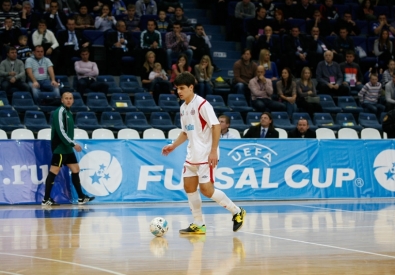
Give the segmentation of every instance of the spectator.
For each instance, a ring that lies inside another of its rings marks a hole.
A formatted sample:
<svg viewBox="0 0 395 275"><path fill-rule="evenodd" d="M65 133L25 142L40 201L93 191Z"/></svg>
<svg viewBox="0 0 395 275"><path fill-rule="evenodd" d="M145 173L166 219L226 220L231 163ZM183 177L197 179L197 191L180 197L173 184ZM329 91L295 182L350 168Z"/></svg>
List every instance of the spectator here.
<svg viewBox="0 0 395 275"><path fill-rule="evenodd" d="M160 10L158 16L159 19L156 21L157 27L159 32L164 33L166 33L168 31L169 27L169 21L167 19L167 15L165 11L164 10Z"/></svg>
<svg viewBox="0 0 395 275"><path fill-rule="evenodd" d="M2 28L0 28L1 33L0 36L3 45L3 52L7 52L7 48L11 46L13 46L13 47L18 44L18 38L21 34L21 33L20 29L13 26L13 22L11 18L7 17L4 22L4 24Z"/></svg>
<svg viewBox="0 0 395 275"><path fill-rule="evenodd" d="M100 1L96 1L97 5L93 5L93 7L92 9L95 15L97 15L102 14L102 10L104 6L106 6L111 7L112 1L110 0L98 0ZM92 1L87 1L87 3L94 2ZM110 13L110 10L107 12ZM88 10L90 10L89 7Z"/></svg>
<svg viewBox="0 0 395 275"><path fill-rule="evenodd" d="M395 34L395 28L392 26L390 24L387 20L386 16L385 14L381 14L378 16L378 20L379 21L375 22L371 25L372 27L371 31L373 35L379 36L382 32L382 30L388 30L386 31L393 33L391 34Z"/></svg>
<svg viewBox="0 0 395 275"><path fill-rule="evenodd" d="M20 35L18 39L18 45L16 46L17 50L17 58L25 62L26 59L32 55L32 51L30 47L28 45L28 37L25 35Z"/></svg>
<svg viewBox="0 0 395 275"><path fill-rule="evenodd" d="M204 55L201 59L198 65L197 63L194 68L195 76L198 82L197 87L197 94L205 99L207 94L211 94L213 93L212 88L213 83L212 85L211 79L213 74L213 66L212 66L210 57L208 55Z"/></svg>
<svg viewBox="0 0 395 275"><path fill-rule="evenodd" d="M44 46L43 47L45 52L45 56L49 57L56 68L58 60L59 56L59 44L53 32L47 29L47 26L45 20L40 20L38 24L38 28L32 35L32 39L33 45L34 47L40 45Z"/></svg>
<svg viewBox="0 0 395 275"><path fill-rule="evenodd" d="M250 80L248 86L250 90L251 94L251 104L254 109L259 112L270 111L270 112L277 111L286 111L286 106L280 102L272 100L273 90L273 85L271 80L265 77L265 69L263 65L258 65L256 72L256 76Z"/></svg>
<svg viewBox="0 0 395 275"><path fill-rule="evenodd" d="M359 64L355 63L354 60L355 55L354 51L351 50L346 52L346 62L340 63L340 65L341 71L344 76L343 86L344 85L348 87L350 92L355 91L355 92L359 92L363 87L362 80L363 82L363 75L360 67Z"/></svg>
<svg viewBox="0 0 395 275"><path fill-rule="evenodd" d="M385 86L385 91L386 107L386 111L393 110L391 109L395 109L395 74L392 74L392 80L388 82Z"/></svg>
<svg viewBox="0 0 395 275"><path fill-rule="evenodd" d="M321 11L316 10L314 13L314 18L306 23L306 31L307 33L311 33L312 28L317 27L318 27L322 36L325 37L331 35L336 35L334 32L334 30L332 24L327 20L323 20L322 16L320 12Z"/></svg>
<svg viewBox="0 0 395 275"><path fill-rule="evenodd" d="M80 2L79 0L62 0L62 4L61 6L66 15L69 16L72 14L76 13L78 10L78 9Z"/></svg>
<svg viewBox="0 0 395 275"><path fill-rule="evenodd" d="M0 64L0 77L1 89L7 93L7 95L11 95L11 88L15 88L19 91L29 91L30 89L29 85L26 83L25 68L23 61L17 59L17 53L16 48L12 47L8 47L7 52L7 58L3 60Z"/></svg>
<svg viewBox="0 0 395 275"><path fill-rule="evenodd" d="M221 133L220 138L223 139L235 139L236 137L229 131L230 123L230 119L228 116L224 115L220 115L219 117L219 121L221 128Z"/></svg>
<svg viewBox="0 0 395 275"><path fill-rule="evenodd" d="M274 19L275 17L275 13L280 10L283 15L283 20L286 19L286 20L290 19L297 18L297 10L296 6L293 2L292 0L285 0L285 2L281 7L280 9L276 9L274 12Z"/></svg>
<svg viewBox="0 0 395 275"><path fill-rule="evenodd" d="M387 68L382 75L382 78L381 82L383 87L385 87L386 84L392 80L392 76L395 72L395 61L391 59L392 60L389 60Z"/></svg>
<svg viewBox="0 0 395 275"><path fill-rule="evenodd" d="M346 28L348 32L351 36L356 36L360 35L361 31L357 24L352 19L352 13L349 11L345 11L343 15L343 17L339 17L336 22L335 27L335 33L339 35L341 29L342 29Z"/></svg>
<svg viewBox="0 0 395 275"><path fill-rule="evenodd" d="M339 16L337 8L333 5L333 0L325 0L323 4L322 3L319 9L323 19L326 20L330 20L337 19Z"/></svg>
<svg viewBox="0 0 395 275"><path fill-rule="evenodd" d="M272 115L268 112L263 112L260 118L260 122L259 124L255 126L251 126L248 130L244 135L243 138L279 138L279 134L277 130L274 129Z"/></svg>
<svg viewBox="0 0 395 275"><path fill-rule="evenodd" d="M153 20L148 20L147 23L147 29L142 32L141 31L140 40L140 46L143 50L143 54L146 56L147 52L150 51L154 52L156 56L156 61L160 63L161 63L162 67L168 66L165 60L166 57L162 42L162 37L159 31L155 30L155 21Z"/></svg>
<svg viewBox="0 0 395 275"><path fill-rule="evenodd" d="M47 24L47 28L53 32L54 33L61 30L65 30L66 29L67 17L65 13L59 8L59 4L55 1L50 2L50 12L45 13L43 17Z"/></svg>
<svg viewBox="0 0 395 275"><path fill-rule="evenodd" d="M313 18L314 10L315 10L313 5L309 3L309 0L301 0L297 7L296 8L296 18L305 19L306 21L314 19Z"/></svg>
<svg viewBox="0 0 395 275"><path fill-rule="evenodd" d="M370 0L363 0L361 4L360 5L358 12L358 17L360 20L364 20L371 21L376 20L376 16L374 14L374 10Z"/></svg>
<svg viewBox="0 0 395 275"><path fill-rule="evenodd" d="M377 117L381 117L381 113L385 111L385 106L380 104L379 101L381 94L381 90L382 86L380 82L379 83L377 74L371 74L370 77L370 81L364 85L362 89L359 91L358 95L361 106L361 107L365 109L363 110L369 113L374 113Z"/></svg>
<svg viewBox="0 0 395 275"><path fill-rule="evenodd" d="M254 46L255 44L258 40L260 36L264 34L264 30L267 25L268 25L268 21L264 18L266 18L266 9L262 7L258 7L256 11L256 17L252 19L247 21L247 32L246 47L252 51L253 53L254 51Z"/></svg>
<svg viewBox="0 0 395 275"><path fill-rule="evenodd" d="M127 7L127 14L121 18L125 22L126 26L128 32L140 32L140 27L139 29L140 23L140 16L136 14L136 10L135 5L131 4L130 3Z"/></svg>
<svg viewBox="0 0 395 275"><path fill-rule="evenodd" d="M14 23L15 27L20 28L21 26L21 22L18 11L17 13L11 10L12 4L11 0L3 0L1 6L2 8L0 12L0 24L3 25L5 20L7 17L11 18Z"/></svg>
<svg viewBox="0 0 395 275"><path fill-rule="evenodd" d="M250 93L248 90L248 86L249 82L252 78L256 76L257 65L251 59L251 52L249 49L245 49L242 54L241 59L235 62L233 66L234 77L233 80L234 89L237 94L243 94L246 98L248 102L250 97Z"/></svg>
<svg viewBox="0 0 395 275"><path fill-rule="evenodd" d="M151 84L153 81L149 79L149 75L151 71L153 71L156 56L154 52L152 51L147 51L145 55L145 60L143 66L140 71L140 77L142 82L142 86L147 90L153 90L153 88L151 88Z"/></svg>
<svg viewBox="0 0 395 275"><path fill-rule="evenodd" d="M167 68L171 68L172 57L177 56L182 53L186 55L187 57L188 67L190 63L192 58L193 53L191 49L189 49L189 45L187 37L185 33L181 32L182 28L181 29L181 24L177 22L176 21L173 25L173 31L167 33L166 36Z"/></svg>
<svg viewBox="0 0 395 275"><path fill-rule="evenodd" d="M179 0L163 0L160 2L160 6L159 8L160 10L164 10L168 13L174 13L176 8L180 6L181 6L181 4Z"/></svg>
<svg viewBox="0 0 395 275"><path fill-rule="evenodd" d="M279 78L279 76L277 68L276 63L271 61L271 52L266 49L264 49L260 51L259 60L259 65L261 65L263 66L265 70L265 74L264 77L270 79L275 85L275 83Z"/></svg>
<svg viewBox="0 0 395 275"><path fill-rule="evenodd" d="M326 51L324 54L324 61L319 62L317 68L316 74L316 78L318 83L317 88L320 94L328 94L332 96L344 96L349 95L349 90L347 86L343 85L343 75L340 68L339 64L333 61L333 53L330 51Z"/></svg>
<svg viewBox="0 0 395 275"><path fill-rule="evenodd" d="M338 60L345 61L345 56L347 51L354 51L355 48L353 40L348 36L348 32L346 28L341 28L339 32L339 36L335 38L334 43L334 49L336 52L338 56ZM358 62L360 57L356 56L355 58L356 62Z"/></svg>
<svg viewBox="0 0 395 275"><path fill-rule="evenodd" d="M31 87L34 100L38 104L40 103L39 96L43 92L51 93L54 98L60 98L60 92L58 86L59 86L55 79L55 75L52 62L49 58L44 57L44 49L42 45L37 45L34 49L33 56L28 58L25 65L27 75L29 78L29 86Z"/></svg>
<svg viewBox="0 0 395 275"><path fill-rule="evenodd" d="M288 138L316 138L316 133L309 128L309 124L307 120L304 118L302 118L298 120L298 121L296 129L293 130L288 133Z"/></svg>
<svg viewBox="0 0 395 275"><path fill-rule="evenodd" d="M272 0L264 0L258 5L264 8L266 12L266 18L269 19L273 19L274 17L274 13L276 9L274 3L273 5Z"/></svg>
<svg viewBox="0 0 395 275"><path fill-rule="evenodd" d="M155 1L153 0L139 0L135 3L136 7L136 14L140 17L143 15L157 15L157 5Z"/></svg>
<svg viewBox="0 0 395 275"><path fill-rule="evenodd" d="M279 39L277 36L273 36L272 28L270 26L266 26L264 30L264 35L261 35L258 40L258 44L259 54L264 49L268 50L271 55L271 59L275 61L279 61L281 56L281 47Z"/></svg>
<svg viewBox="0 0 395 275"><path fill-rule="evenodd" d="M287 112L289 117L292 117L292 114L297 110L296 101L297 94L296 89L296 84L294 80L293 82L293 77L289 68L283 68L280 80L276 83L277 88L277 92L280 98L286 107Z"/></svg>
<svg viewBox="0 0 395 275"><path fill-rule="evenodd" d="M335 51L330 49L329 44L326 40L325 38L320 35L320 29L317 27L313 27L311 31L311 35L309 47L310 65L310 66L314 71L316 68L318 63L323 60L323 53L327 51L332 51L336 58L337 56Z"/></svg>
<svg viewBox="0 0 395 275"><path fill-rule="evenodd" d="M43 14L51 11L50 4L53 0L42 0L38 2L40 3L39 4L38 9L35 10ZM62 2L63 1L59 0L55 2L57 2L60 8L62 6Z"/></svg>
<svg viewBox="0 0 395 275"><path fill-rule="evenodd" d="M175 79L179 74L187 71L191 73L192 69L188 64L188 57L184 54L180 54L176 63L171 66L172 72L170 82L173 83Z"/></svg>
<svg viewBox="0 0 395 275"><path fill-rule="evenodd" d="M96 17L95 20L95 28L102 31L106 31L111 30L116 23L115 17L110 14L110 9L108 5L103 5L101 11L101 15Z"/></svg>
<svg viewBox="0 0 395 275"><path fill-rule="evenodd" d="M309 50L308 45L308 41L304 36L300 34L300 30L298 26L293 26L291 30L291 34L286 36L284 40L285 48L286 62L292 71L300 71L300 67L304 66L308 64L307 54Z"/></svg>
<svg viewBox="0 0 395 275"><path fill-rule="evenodd" d="M149 91L153 96L154 100L158 103L160 94L171 93L172 93L172 86L170 82L168 81L168 77L166 73L162 68L161 64L157 62L155 64L154 62L153 70L150 72L149 76L149 80L151 80L150 90ZM155 86L159 85L157 84L161 84L159 88ZM165 87L164 90L160 88Z"/></svg>
<svg viewBox="0 0 395 275"><path fill-rule="evenodd" d="M101 82L97 82L96 79L99 74L98 66L95 62L89 61L89 57L90 53L88 48L82 48L80 53L81 59L80 61L76 61L74 65L75 71L78 79L77 86L77 91L83 95L85 94L87 89L89 89L95 92L101 92L107 94L109 87L107 83Z"/></svg>
<svg viewBox="0 0 395 275"><path fill-rule="evenodd" d="M175 23L179 23L184 32L192 32L194 31L188 18L184 15L184 11L182 7L177 7L176 6L174 15L169 18L169 25L170 25L169 29L172 30Z"/></svg>
<svg viewBox="0 0 395 275"><path fill-rule="evenodd" d="M88 13L88 8L86 4L81 4L79 8L79 14L77 14L74 16L75 22L75 28L78 29L84 30L89 29L93 29L95 28L94 24L94 20L92 16Z"/></svg>
<svg viewBox="0 0 395 275"><path fill-rule="evenodd" d="M38 22L40 19L40 15L34 12L32 12L32 6L30 2L28 1L24 1L23 4L22 9L19 15L21 22L21 28L25 28L25 29L30 31L37 28L38 26Z"/></svg>
<svg viewBox="0 0 395 275"><path fill-rule="evenodd" d="M239 42L241 36L243 32L244 19L253 18L255 17L255 5L248 0L242 0L236 4L235 11L235 17L233 21L232 28L234 39ZM225 11L220 11L223 12Z"/></svg>
<svg viewBox="0 0 395 275"><path fill-rule="evenodd" d="M312 73L309 67L303 67L301 74L301 78L296 84L297 94L297 98L296 102L298 107L309 113L310 117L313 117L313 114L317 112L322 112L322 108L319 102L319 98L317 95L316 90L312 82Z"/></svg>
<svg viewBox="0 0 395 275"><path fill-rule="evenodd" d="M377 61L379 67L381 68L385 67L388 61L389 60L394 59L394 53L393 44L391 40L389 38L389 31L387 30L382 30L382 31L379 38L374 41L374 53L377 58L378 63Z"/></svg>
<svg viewBox="0 0 395 275"><path fill-rule="evenodd" d="M273 33L280 35L286 34L289 33L290 29L290 25L289 24L285 19L282 11L278 9L278 10L275 11L274 17L274 21L270 23L270 26L266 26L265 29L271 26L273 30Z"/></svg>
<svg viewBox="0 0 395 275"><path fill-rule="evenodd" d="M126 7L125 3L121 0L113 0L112 9L111 14L114 16L119 16L127 13L126 11Z"/></svg>

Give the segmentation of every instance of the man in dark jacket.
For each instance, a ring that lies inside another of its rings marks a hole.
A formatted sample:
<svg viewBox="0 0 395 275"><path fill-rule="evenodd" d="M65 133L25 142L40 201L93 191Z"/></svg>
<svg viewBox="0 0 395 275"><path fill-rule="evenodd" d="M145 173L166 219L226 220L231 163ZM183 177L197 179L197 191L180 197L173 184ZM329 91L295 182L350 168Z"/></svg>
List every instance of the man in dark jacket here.
<svg viewBox="0 0 395 275"><path fill-rule="evenodd" d="M260 118L260 122L258 125L250 127L243 137L244 138L279 138L279 132L274 129L273 124L272 115L268 112L263 112Z"/></svg>
<svg viewBox="0 0 395 275"><path fill-rule="evenodd" d="M288 133L288 138L316 138L316 133L309 128L309 124L307 120L303 118L300 118L298 122L296 128Z"/></svg>
<svg viewBox="0 0 395 275"><path fill-rule="evenodd" d="M47 23L47 28L56 34L57 31L66 29L67 17L65 13L59 9L59 5L56 1L52 1L50 4L50 12L44 14L43 18Z"/></svg>

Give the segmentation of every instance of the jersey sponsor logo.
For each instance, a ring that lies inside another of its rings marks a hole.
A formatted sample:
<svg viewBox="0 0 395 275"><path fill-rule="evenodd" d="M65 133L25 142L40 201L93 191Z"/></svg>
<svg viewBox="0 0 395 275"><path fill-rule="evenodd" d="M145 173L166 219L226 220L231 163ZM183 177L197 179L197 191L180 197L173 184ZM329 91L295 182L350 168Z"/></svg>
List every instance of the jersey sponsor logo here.
<svg viewBox="0 0 395 275"><path fill-rule="evenodd" d="M195 109L192 109L190 113L192 114L190 115L194 115L195 113Z"/></svg>
<svg viewBox="0 0 395 275"><path fill-rule="evenodd" d="M389 149L381 152L377 155L373 163L374 175L376 179L381 186L387 190L391 191L395 191L395 150Z"/></svg>
<svg viewBox="0 0 395 275"><path fill-rule="evenodd" d="M190 131L194 130L194 125L190 124L186 125L185 126L186 131Z"/></svg>

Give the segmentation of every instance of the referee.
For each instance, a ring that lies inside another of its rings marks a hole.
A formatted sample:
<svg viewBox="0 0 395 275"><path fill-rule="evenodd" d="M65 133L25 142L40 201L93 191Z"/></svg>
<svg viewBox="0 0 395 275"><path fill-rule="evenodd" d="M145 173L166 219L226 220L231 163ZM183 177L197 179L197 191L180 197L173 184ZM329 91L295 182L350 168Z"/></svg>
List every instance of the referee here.
<svg viewBox="0 0 395 275"><path fill-rule="evenodd" d="M53 155L52 157L50 170L45 182L45 195L41 205L52 206L59 206L50 196L51 192L56 176L59 172L62 165L67 165L71 171L72 182L78 194L78 204L84 204L94 199L94 197L87 197L82 191L79 174L80 170L73 148L79 153L82 149L74 140L74 123L72 113L69 111L74 101L72 93L68 92L64 92L61 98L62 105L54 112L53 116L51 136L51 147Z"/></svg>

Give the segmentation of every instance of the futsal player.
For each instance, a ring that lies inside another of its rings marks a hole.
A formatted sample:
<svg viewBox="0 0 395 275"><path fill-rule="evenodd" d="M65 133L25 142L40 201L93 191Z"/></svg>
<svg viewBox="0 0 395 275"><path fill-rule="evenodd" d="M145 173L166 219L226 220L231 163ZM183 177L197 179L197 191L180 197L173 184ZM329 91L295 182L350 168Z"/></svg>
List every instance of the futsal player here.
<svg viewBox="0 0 395 275"><path fill-rule="evenodd" d="M50 206L57 206L59 205L50 197L52 188L54 184L55 178L59 172L62 165L67 165L72 172L71 176L72 182L78 195L78 204L84 204L95 199L93 197L89 197L82 192L79 174L80 169L73 149L79 152L83 149L74 140L74 123L72 113L70 112L70 108L74 102L73 95L69 91L62 94L61 100L62 105L54 111L52 123L51 138L51 147L53 155L52 157L50 170L45 183L45 195L41 205Z"/></svg>
<svg viewBox="0 0 395 275"><path fill-rule="evenodd" d="M233 231L235 232L239 230L243 224L246 213L244 209L237 206L227 197L223 191L214 188L214 170L218 163L218 146L221 128L218 120L211 104L201 97L194 93L195 77L188 72L183 72L176 77L174 84L177 88L177 92L181 100L185 101L180 109L182 131L176 140L171 144L163 147L162 154L166 156L188 139L187 155L183 170L184 188L187 194L189 205L192 211L193 218L193 222L188 228L178 231L182 234L206 234L206 228L202 214L202 199L197 189L198 185L201 193L207 197L215 201L233 214Z"/></svg>

